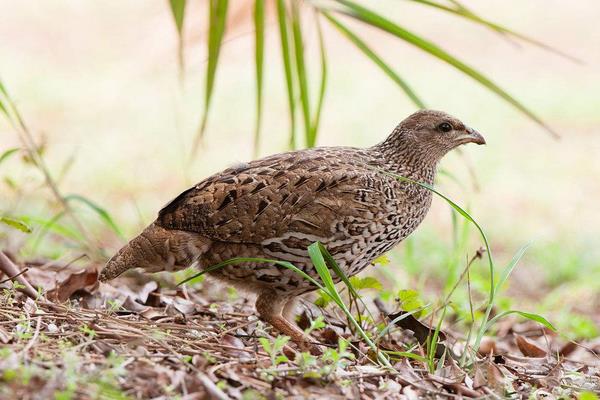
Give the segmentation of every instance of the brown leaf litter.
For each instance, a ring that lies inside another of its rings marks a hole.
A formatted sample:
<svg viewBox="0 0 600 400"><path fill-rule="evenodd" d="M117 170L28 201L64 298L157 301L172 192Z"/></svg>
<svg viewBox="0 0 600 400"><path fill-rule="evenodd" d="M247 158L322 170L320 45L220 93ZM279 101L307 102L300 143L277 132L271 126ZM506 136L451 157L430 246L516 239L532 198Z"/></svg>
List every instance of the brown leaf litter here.
<svg viewBox="0 0 600 400"><path fill-rule="evenodd" d="M437 355L432 371L422 360L403 357L392 358L393 370L375 364L368 347L352 334L340 312L331 307L322 312L307 302L298 324L305 327L323 312L327 327L312 333L316 340L333 350L339 338L345 338L352 344L341 358L334 360L332 350L317 358L302 354L290 343L283 353L288 357L273 365L272 358L259 343L258 337L268 337L273 344L276 334L256 317L251 303L241 298L231 300L212 294L204 288L197 289L160 285L144 276L133 275L116 280L113 285L97 284L95 265L64 269L49 266L31 266L23 276L32 286L44 288L47 297L36 301L10 290L8 281L0 297L0 398L40 399L53 398L60 393L76 398L125 398L238 399L315 398L332 399L353 398L376 399L467 398L574 398L582 391L600 391L600 339L579 345L569 342L531 322L517 323L513 320L498 336L484 339L479 361L467 368L459 365L463 336L448 330L440 336L447 351ZM422 345L432 328L415 318L405 317L381 339L379 348L425 356L426 352ZM402 314L397 313L365 327L376 336L375 323L388 323Z"/></svg>

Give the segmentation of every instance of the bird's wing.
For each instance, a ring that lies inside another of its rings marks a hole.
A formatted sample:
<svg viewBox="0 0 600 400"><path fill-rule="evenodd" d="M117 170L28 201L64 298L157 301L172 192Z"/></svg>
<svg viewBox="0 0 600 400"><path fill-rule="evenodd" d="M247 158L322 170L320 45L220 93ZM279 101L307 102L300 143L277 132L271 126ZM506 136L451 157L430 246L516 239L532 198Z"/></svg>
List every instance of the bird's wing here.
<svg viewBox="0 0 600 400"><path fill-rule="evenodd" d="M386 177L367 165L369 157L362 156L359 149L353 157L348 157L350 149L342 151L312 150L280 154L226 170L203 181L181 194L160 211L157 222L161 227L199 233L214 240L232 243L251 243L264 245L274 238L304 237L309 244L317 240L323 241L336 235L346 236L353 233L348 231L350 225L357 229L374 221L379 211L396 201L394 190L386 190ZM299 248L306 243L298 244Z"/></svg>

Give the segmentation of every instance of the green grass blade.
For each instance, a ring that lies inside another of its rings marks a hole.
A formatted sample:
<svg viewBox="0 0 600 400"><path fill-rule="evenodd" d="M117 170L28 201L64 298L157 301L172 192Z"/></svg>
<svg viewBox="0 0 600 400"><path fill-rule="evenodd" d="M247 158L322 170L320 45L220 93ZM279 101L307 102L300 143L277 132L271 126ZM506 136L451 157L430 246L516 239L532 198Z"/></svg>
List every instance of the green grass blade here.
<svg viewBox="0 0 600 400"><path fill-rule="evenodd" d="M335 302L342 301L340 296L335 288L335 284L331 275L329 271L323 255L320 243L316 242L309 246L308 251L310 257L323 283L323 286L331 293L336 293Z"/></svg>
<svg viewBox="0 0 600 400"><path fill-rule="evenodd" d="M183 33L183 25L184 21L186 4L186 0L169 0L169 4L176 28L178 35L178 60L180 72L181 73L183 72L184 58Z"/></svg>
<svg viewBox="0 0 600 400"><path fill-rule="evenodd" d="M31 246L32 253L36 252L46 234L51 231L66 238L76 241L81 240L80 234L76 231L58 224L58 221L65 215L65 211L61 211L48 220L40 218L28 218L28 221L32 221L38 223L40 226L37 231L37 235Z"/></svg>
<svg viewBox="0 0 600 400"><path fill-rule="evenodd" d="M96 213L121 239L125 240L125 238L121 231L107 211L92 201L80 195L73 194L65 197L64 200L68 202L76 201L86 205Z"/></svg>
<svg viewBox="0 0 600 400"><path fill-rule="evenodd" d="M425 104L405 81L374 52L368 45L346 26L340 22L337 18L333 17L329 12L323 11L322 13L334 26L372 61L389 77L400 87L414 104L419 108L425 108Z"/></svg>
<svg viewBox="0 0 600 400"><path fill-rule="evenodd" d="M490 277L490 291L483 322L480 326L477 336L475 340L474 348L476 352L487 329L487 323L490 319L491 312L494 305L496 297L495 270L491 250L487 236L484 231L474 218L465 210L449 198L430 185L420 182L387 171L377 170L383 173L404 182L415 184L429 190L446 201L452 208L475 226L479 233L485 245L488 261Z"/></svg>
<svg viewBox="0 0 600 400"><path fill-rule="evenodd" d="M0 164L1 164L5 161L11 156L16 153L21 149L19 148L12 148L3 152L0 156Z"/></svg>
<svg viewBox="0 0 600 400"><path fill-rule="evenodd" d="M535 114L490 79L475 69L450 54L432 42L417 35L382 16L350 0L335 0L339 3L347 7L341 12L367 24L389 33L409 43L443 61L454 67L463 73L481 84L489 90L493 92L534 121L552 135L557 138L560 136L555 132L543 121Z"/></svg>
<svg viewBox="0 0 600 400"><path fill-rule="evenodd" d="M169 0L170 7L177 30L180 35L182 31L183 23L185 14L186 0Z"/></svg>
<svg viewBox="0 0 600 400"><path fill-rule="evenodd" d="M299 88L300 100L304 122L306 146L309 147L314 147L315 143L311 139L311 127L310 104L310 99L307 81L307 74L304 56L304 47L301 26L301 19L298 1L293 1L291 4L291 11L292 35L294 47L294 51Z"/></svg>
<svg viewBox="0 0 600 400"><path fill-rule="evenodd" d="M256 117L254 141L254 148L253 152L255 157L258 157L260 142L260 133L262 116L263 90L263 74L264 52L265 11L265 5L264 0L255 0L254 14L255 36L255 56L256 78Z"/></svg>
<svg viewBox="0 0 600 400"><path fill-rule="evenodd" d="M379 169L380 172L393 177L399 180L420 186L434 193L446 201L452 208L475 226L479 232L484 242L486 248L489 264L493 267L493 262L488 239L485 233L481 227L469 213L448 197L430 185L407 178L403 176ZM493 287L493 268L492 269L492 289Z"/></svg>
<svg viewBox="0 0 600 400"><path fill-rule="evenodd" d="M1 111L3 115L4 114L7 119L10 119L10 117L6 106L5 106L2 98L0 98L0 113Z"/></svg>
<svg viewBox="0 0 600 400"><path fill-rule="evenodd" d="M240 257L236 258L233 258L219 263L204 269L198 273L193 275L178 283L178 286L186 283L207 273L215 271L229 265L239 264L245 262L263 263L268 264L273 264L292 270L310 282L318 288L325 291L325 288L321 284L301 270L289 262L270 259L258 258L247 258Z"/></svg>
<svg viewBox="0 0 600 400"><path fill-rule="evenodd" d="M8 217L4 216L0 217L0 223L4 224L13 228L21 231L25 233L31 233L32 229L23 221L19 219Z"/></svg>
<svg viewBox="0 0 600 400"><path fill-rule="evenodd" d="M318 33L320 50L321 72L321 79L319 93L316 110L311 127L311 132L310 139L311 143L316 144L318 130L320 122L320 118L323 106L323 102L327 83L327 64L326 49L323 36L319 15L315 15Z"/></svg>
<svg viewBox="0 0 600 400"><path fill-rule="evenodd" d="M539 323L551 330L556 332L557 330L547 319L537 314L531 313L515 310L510 310L501 313L492 318L487 322L486 327L486 331L490 329L493 325L496 322L500 319L512 314L516 314L521 316L525 318Z"/></svg>
<svg viewBox="0 0 600 400"><path fill-rule="evenodd" d="M3 84L1 78L0 81L0 112L2 112L12 125L13 122L8 110L9 106L4 103L4 101L3 97L8 99L9 97L7 92Z"/></svg>
<svg viewBox="0 0 600 400"><path fill-rule="evenodd" d="M411 0L411 1L435 8L453 14L489 28L501 34L504 34L558 55L577 63L582 63L582 61L575 57L545 43L510 29L504 26L483 18L470 10L460 3L455 1L451 2L455 4L454 8L428 0Z"/></svg>
<svg viewBox="0 0 600 400"><path fill-rule="evenodd" d="M496 284L496 293L498 293L506 282L517 264L531 245L531 243L527 243L527 244L521 247L513 257L509 263L505 268L500 275L498 280Z"/></svg>
<svg viewBox="0 0 600 400"><path fill-rule="evenodd" d="M363 329L361 325L356 320L342 299L334 284L333 279L329 271L328 264L325 260L331 258L333 260L332 256L325 256L328 252L323 252L324 246L317 241L309 246L308 251L310 258L322 281L326 292L345 314L348 319L362 338L377 355L379 361L388 368L392 368L387 357L379 349ZM334 270L337 265L334 260L329 266ZM351 285L347 289L354 291Z"/></svg>
<svg viewBox="0 0 600 400"><path fill-rule="evenodd" d="M427 348L428 354L428 364L432 374L435 370L434 365L434 361L438 344L438 340L441 329L441 326L445 317L447 310L447 303L442 310L442 314L433 332L433 335L430 334L428 337L428 344Z"/></svg>
<svg viewBox="0 0 600 400"><path fill-rule="evenodd" d="M296 131L295 95L294 84L293 69L292 54L290 49L288 28L289 20L287 16L285 4L284 0L276 0L279 32L281 45L281 50L287 91L290 121L290 136L289 143L290 149L296 149Z"/></svg>
<svg viewBox="0 0 600 400"><path fill-rule="evenodd" d="M320 283L310 276L289 262L270 259L258 258L235 258L221 262L205 269L181 281L178 285L184 284L207 273L217 270L229 265L233 265L246 262L273 264L292 270L314 285L316 288L321 290L337 304L348 317L366 342L376 352L377 348L353 317L345 305L336 289L326 264L325 259L321 253L318 243L314 243L309 249L309 254L324 284ZM391 365L383 353L377 351L378 357L382 364L390 368Z"/></svg>
<svg viewBox="0 0 600 400"><path fill-rule="evenodd" d="M199 130L197 132L192 145L192 152L191 157L194 157L200 142L204 135L208 118L214 86L219 57L226 24L226 19L228 7L228 0L209 0L208 4L209 8L208 53L208 61L206 74L204 108L203 114Z"/></svg>
<svg viewBox="0 0 600 400"><path fill-rule="evenodd" d="M425 364L428 364L429 360L427 358L417 354L409 352L392 351L388 351L384 350L384 353L391 356L397 356L397 357L413 359L417 361L421 362Z"/></svg>
<svg viewBox="0 0 600 400"><path fill-rule="evenodd" d="M314 242L309 248L309 255L311 254L311 250L317 257L317 252L321 255L326 263L336 274L340 279L348 288L352 295L358 298L360 297L354 287L345 273L341 269L333 257L329 252L324 245L319 242Z"/></svg>

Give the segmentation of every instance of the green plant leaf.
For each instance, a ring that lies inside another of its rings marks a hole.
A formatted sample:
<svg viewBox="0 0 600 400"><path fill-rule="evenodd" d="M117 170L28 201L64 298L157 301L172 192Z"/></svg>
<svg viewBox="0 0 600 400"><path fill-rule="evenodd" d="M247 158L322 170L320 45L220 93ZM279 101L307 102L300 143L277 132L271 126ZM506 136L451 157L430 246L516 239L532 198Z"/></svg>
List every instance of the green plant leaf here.
<svg viewBox="0 0 600 400"><path fill-rule="evenodd" d="M26 233L31 233L32 229L23 221L22 220L9 217L2 216L1 218L0 216L0 222L11 227Z"/></svg>
<svg viewBox="0 0 600 400"><path fill-rule="evenodd" d="M428 0L411 0L411 1L435 8L453 14L489 28L501 34L505 34L558 55L578 63L582 61L556 48L537 40L527 36L501 25L488 20L481 17L457 1L452 1L455 6L454 8Z"/></svg>
<svg viewBox="0 0 600 400"><path fill-rule="evenodd" d="M278 23L281 46L281 51L284 69L288 101L290 124L290 135L289 144L291 149L296 149L296 135L295 130L296 120L294 80L293 71L292 53L290 49L288 27L289 23L284 0L276 0L277 9Z"/></svg>
<svg viewBox="0 0 600 400"><path fill-rule="evenodd" d="M309 256L312 250L316 254L317 251L323 257L326 262L330 267L347 287L352 295L358 298L360 297L356 291L346 275L341 269L333 257L325 247L319 242L314 242L309 248ZM311 256L311 260L314 262ZM327 271L328 275L329 273L328 269Z"/></svg>
<svg viewBox="0 0 600 400"><path fill-rule="evenodd" d="M318 293L318 297L317 298L314 302L315 305L319 307L324 308L331 302L331 298L324 292L320 290Z"/></svg>
<svg viewBox="0 0 600 400"><path fill-rule="evenodd" d="M597 395L593 393L588 391L583 391L585 392L580 393L578 399L579 400L597 400L599 399Z"/></svg>
<svg viewBox="0 0 600 400"><path fill-rule="evenodd" d="M186 0L169 0L169 3L178 35L178 60L180 72L183 72L184 58L183 29L183 26L185 14L186 4Z"/></svg>
<svg viewBox="0 0 600 400"><path fill-rule="evenodd" d="M322 11L323 15L347 38L370 59L389 77L399 86L413 103L419 108L425 108L425 104L405 81L374 52L368 45L346 26L340 22L337 18L333 17L328 11Z"/></svg>
<svg viewBox="0 0 600 400"><path fill-rule="evenodd" d="M322 289L326 292L344 313L352 325L367 344L377 355L378 360L385 366L391 368L388 358L382 353L354 317L345 304L336 288L330 273L328 266L335 271L338 276L346 285L349 291L357 298L359 297L356 291L343 271L342 271L326 248L320 242L315 242L308 247L308 252L312 262L323 283Z"/></svg>
<svg viewBox="0 0 600 400"><path fill-rule="evenodd" d="M427 358L417 354L409 352L391 351L385 351L386 354L402 358L407 358L422 362L426 364L428 363L428 359Z"/></svg>
<svg viewBox="0 0 600 400"><path fill-rule="evenodd" d="M264 40L265 8L264 0L255 0L254 14L255 36L255 57L256 79L256 117L254 141L254 155L255 157L259 154L260 140L260 132L262 119L263 87L263 74L264 52Z"/></svg>
<svg viewBox="0 0 600 400"><path fill-rule="evenodd" d="M3 84L1 78L0 81L0 112L2 112L8 120L12 123L12 121L10 115L8 111L8 107L4 102L3 96L4 97L8 99L9 99L8 93L7 92Z"/></svg>
<svg viewBox="0 0 600 400"><path fill-rule="evenodd" d="M43 238L47 232L52 232L56 234L75 241L81 240L83 239L80 232L64 225L59 224L58 221L65 216L65 211L61 211L49 219L33 217L24 217L25 223L35 223L41 226L37 231L37 236L31 247L33 252L37 251L37 249Z"/></svg>
<svg viewBox="0 0 600 400"><path fill-rule="evenodd" d="M92 201L80 195L73 194L64 197L65 202L77 201L86 205L96 213L120 238L124 240L124 236L121 231L107 211Z"/></svg>
<svg viewBox="0 0 600 400"><path fill-rule="evenodd" d="M372 263L376 265L386 266L390 264L390 260L386 253L374 259Z"/></svg>
<svg viewBox="0 0 600 400"><path fill-rule="evenodd" d="M11 156L20 150L20 148L12 148L3 152L0 156L0 164L5 161Z"/></svg>
<svg viewBox="0 0 600 400"><path fill-rule="evenodd" d="M204 107L203 114L199 130L196 134L192 147L191 157L194 157L200 142L204 135L206 129L209 111L211 103L217 68L221 47L226 25L226 19L228 7L228 0L209 0L208 4L209 8L208 53L208 61L206 74Z"/></svg>
<svg viewBox="0 0 600 400"><path fill-rule="evenodd" d="M327 293L321 284L301 270L289 262L270 259L258 258L245 258L239 257L237 258L233 258L219 263L204 269L196 274L189 277L178 283L178 286L186 283L205 274L218 270L226 266L238 264L246 262L259 263L272 264L292 270L310 282L318 288L323 290Z"/></svg>
<svg viewBox="0 0 600 400"><path fill-rule="evenodd" d="M264 337L259 337L258 340L261 345L266 353L270 355L272 352L271 342L266 338Z"/></svg>
<svg viewBox="0 0 600 400"><path fill-rule="evenodd" d="M349 278L349 281L356 291L359 291L365 289L369 289L382 290L383 287L380 281L373 277L367 277L361 278L357 276L353 276Z"/></svg>
<svg viewBox="0 0 600 400"><path fill-rule="evenodd" d="M169 0L170 7L178 33L180 36L182 31L185 13L186 4L186 0Z"/></svg>
<svg viewBox="0 0 600 400"><path fill-rule="evenodd" d="M527 243L527 244L521 247L513 257L509 263L505 268L500 275L498 280L496 284L496 293L498 293L502 287L506 282L517 264L531 245L531 243Z"/></svg>
<svg viewBox="0 0 600 400"><path fill-rule="evenodd" d="M530 110L517 100L506 92L490 79L475 69L450 54L432 42L417 35L382 16L350 0L335 0L346 7L346 8L339 11L345 14L374 27L389 33L415 46L452 66L481 84L489 90L495 93L538 124L555 137L560 136L555 132Z"/></svg>
<svg viewBox="0 0 600 400"><path fill-rule="evenodd" d="M294 47L294 52L296 64L297 75L299 87L300 101L304 123L306 146L309 147L314 147L314 143L311 139L311 127L310 104L310 99L307 80L308 80L304 55L304 47L301 26L301 18L298 1L293 1L291 4L291 13L292 35Z"/></svg>
<svg viewBox="0 0 600 400"><path fill-rule="evenodd" d="M424 308L424 303L421 301L419 293L415 290L410 289L398 290L397 297L403 310L411 312L417 310L421 310ZM418 311L415 314L416 319L420 317L422 313Z"/></svg>
<svg viewBox="0 0 600 400"><path fill-rule="evenodd" d="M496 321L509 315L513 314L517 314L527 319L535 321L541 324L551 330L555 332L558 331L547 319L537 314L515 310L508 310L510 311L505 311L497 315L489 320L486 325L486 331L490 329Z"/></svg>
<svg viewBox="0 0 600 400"><path fill-rule="evenodd" d="M321 25L319 15L315 15L319 40L321 68L321 79L319 93L316 110L314 116L311 126L310 140L309 141L313 146L316 145L317 135L318 129L320 124L320 120L327 83L327 61L326 50Z"/></svg>

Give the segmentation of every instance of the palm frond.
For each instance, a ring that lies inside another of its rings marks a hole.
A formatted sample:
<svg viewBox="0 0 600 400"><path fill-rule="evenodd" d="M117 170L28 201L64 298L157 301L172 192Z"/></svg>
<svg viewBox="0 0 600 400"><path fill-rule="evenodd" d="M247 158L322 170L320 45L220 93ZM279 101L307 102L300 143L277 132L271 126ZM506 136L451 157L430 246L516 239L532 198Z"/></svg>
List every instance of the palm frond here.
<svg viewBox="0 0 600 400"><path fill-rule="evenodd" d="M504 34L540 48L570 60L577 63L582 63L581 60L560 50L545 43L515 31L504 26L481 17L459 2L454 0L451 0L455 7L450 7L431 0L409 0L411 1L451 13L479 24L491 29L501 34Z"/></svg>
<svg viewBox="0 0 600 400"><path fill-rule="evenodd" d="M456 68L502 98L542 127L549 133L558 139L559 135L555 132L543 121L535 114L485 75L450 54L434 43L396 24L390 20L350 0L335 0L340 4L346 7L338 11L344 14L364 23L377 28L409 43Z"/></svg>
<svg viewBox="0 0 600 400"><path fill-rule="evenodd" d="M292 35L294 47L294 51L299 89L301 108L304 122L305 138L307 147L313 147L314 143L311 139L311 132L310 99L307 80L308 80L304 55L304 48L303 37L301 27L301 14L299 9L299 5L297 1L293 1L291 4L291 13Z"/></svg>
<svg viewBox="0 0 600 400"><path fill-rule="evenodd" d="M322 11L322 13L333 25L339 31L347 38L370 59L401 88L413 103L419 108L425 108L425 104L406 82L362 40L345 25L341 23L338 19L334 17L327 11Z"/></svg>
<svg viewBox="0 0 600 400"><path fill-rule="evenodd" d="M185 14L186 4L186 0L169 0L169 3L171 11L178 35L178 61L180 73L181 74L183 73L184 65L184 54L183 31L183 26Z"/></svg>
<svg viewBox="0 0 600 400"><path fill-rule="evenodd" d="M215 79L220 52L221 47L226 25L226 19L228 7L228 0L211 0L208 2L209 10L209 23L208 46L208 62L206 74L205 99L203 114L199 130L197 132L192 145L191 156L193 159L205 131L211 102Z"/></svg>
<svg viewBox="0 0 600 400"><path fill-rule="evenodd" d="M327 61L326 50L320 20L318 15L315 16L317 26L319 41L321 69L321 77L319 93L315 114L311 126L310 140L309 141L313 146L316 144L317 134L320 122L320 117L322 111L327 82Z"/></svg>
<svg viewBox="0 0 600 400"><path fill-rule="evenodd" d="M291 149L296 149L296 136L295 127L296 123L295 102L295 97L292 52L290 48L288 27L289 21L284 0L276 0L278 23L281 46L281 50L286 84L289 110L290 124L290 134L289 145Z"/></svg>
<svg viewBox="0 0 600 400"><path fill-rule="evenodd" d="M253 152L255 157L258 156L260 143L260 133L262 117L263 80L264 46L265 18L265 4L264 0L256 0L254 10L255 40L255 56L256 78L256 119L254 141L254 150Z"/></svg>

